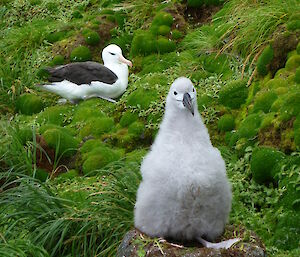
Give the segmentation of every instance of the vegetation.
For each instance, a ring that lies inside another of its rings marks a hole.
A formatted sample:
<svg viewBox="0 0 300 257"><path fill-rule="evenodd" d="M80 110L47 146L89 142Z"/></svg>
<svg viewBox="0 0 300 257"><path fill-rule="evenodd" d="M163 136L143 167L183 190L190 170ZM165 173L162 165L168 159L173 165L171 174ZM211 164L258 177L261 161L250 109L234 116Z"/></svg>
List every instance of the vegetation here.
<svg viewBox="0 0 300 257"><path fill-rule="evenodd" d="M219 149L226 163L228 176L232 184L233 200L230 223L243 226L256 232L263 241L270 256L299 256L299 194L300 154L299 74L300 62L299 23L300 6L297 0L247 1L173 1L141 0L109 1L33 0L29 1L11 0L2 2L0 9L0 144L0 256L114 256L124 234L133 227L133 211L136 193L140 180L140 164L155 137L164 112L166 95L172 82L179 76L191 77L197 91L198 108L210 134L213 145ZM75 104L57 105L58 96L41 90L34 85L45 83L45 67L87 60L101 61L101 50L109 43L119 44L126 58L132 59L134 66L130 71L128 88L115 104L101 99L92 99ZM198 10L213 12L210 16L198 18Z"/></svg>

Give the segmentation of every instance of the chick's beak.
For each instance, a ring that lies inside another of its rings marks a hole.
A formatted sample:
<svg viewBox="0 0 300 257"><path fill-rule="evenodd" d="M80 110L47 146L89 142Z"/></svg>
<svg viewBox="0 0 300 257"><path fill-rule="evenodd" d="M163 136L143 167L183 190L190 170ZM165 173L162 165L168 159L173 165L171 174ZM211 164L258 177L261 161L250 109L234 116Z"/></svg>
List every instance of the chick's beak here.
<svg viewBox="0 0 300 257"><path fill-rule="evenodd" d="M183 97L183 103L184 107L188 109L194 117L194 108L191 97L189 94L190 93L185 93Z"/></svg>
<svg viewBox="0 0 300 257"><path fill-rule="evenodd" d="M119 61L126 64L131 67L132 67L132 62L126 59L121 55L119 57Z"/></svg>

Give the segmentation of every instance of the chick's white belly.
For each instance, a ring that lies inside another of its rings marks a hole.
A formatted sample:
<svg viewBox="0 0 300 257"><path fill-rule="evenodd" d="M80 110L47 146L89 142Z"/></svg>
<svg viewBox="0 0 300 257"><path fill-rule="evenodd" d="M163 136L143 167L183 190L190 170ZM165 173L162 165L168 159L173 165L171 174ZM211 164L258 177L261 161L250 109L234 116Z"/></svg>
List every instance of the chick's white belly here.
<svg viewBox="0 0 300 257"><path fill-rule="evenodd" d="M141 183L137 194L137 200L135 210L135 226L143 232L151 236L171 237L180 240L191 240L200 236L204 236L212 241L223 232L231 206L231 190L228 181L215 181L215 183L204 183L200 176L195 176L180 178L170 176L167 181L161 180L156 182L148 180Z"/></svg>

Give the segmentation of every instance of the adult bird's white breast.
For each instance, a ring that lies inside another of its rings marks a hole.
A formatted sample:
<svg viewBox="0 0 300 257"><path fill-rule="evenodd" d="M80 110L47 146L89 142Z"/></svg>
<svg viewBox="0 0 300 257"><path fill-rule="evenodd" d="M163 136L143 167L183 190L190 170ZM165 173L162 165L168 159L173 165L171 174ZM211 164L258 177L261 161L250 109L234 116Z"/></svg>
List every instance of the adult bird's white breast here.
<svg viewBox="0 0 300 257"><path fill-rule="evenodd" d="M141 168L143 178L138 190L134 216L135 227L152 237L158 237L173 238L177 240L201 240L206 239L213 240L222 234L231 208L231 201L232 197L230 184L227 178L225 164L218 149L212 146L207 130L202 121L197 108L196 92L190 80L186 78L178 78L171 86L167 99L165 113L157 136L150 151L144 159Z"/></svg>

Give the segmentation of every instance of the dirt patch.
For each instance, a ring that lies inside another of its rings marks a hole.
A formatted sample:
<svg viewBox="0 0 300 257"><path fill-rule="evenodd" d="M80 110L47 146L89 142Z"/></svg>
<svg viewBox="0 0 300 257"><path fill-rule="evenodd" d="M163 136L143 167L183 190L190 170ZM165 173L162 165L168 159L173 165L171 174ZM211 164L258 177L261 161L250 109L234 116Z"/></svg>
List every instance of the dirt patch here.
<svg viewBox="0 0 300 257"><path fill-rule="evenodd" d="M208 6L204 5L198 8L186 7L184 14L186 21L190 23L194 26L199 26L206 23L210 23L212 20L213 15L217 12L222 8L222 5L218 6Z"/></svg>
<svg viewBox="0 0 300 257"><path fill-rule="evenodd" d="M169 13L173 16L174 21L172 25L172 30L176 29L182 31L182 32L186 32L187 24L185 18L184 19L185 13L185 6L180 4L175 4L171 7L169 7L164 10L165 11Z"/></svg>

